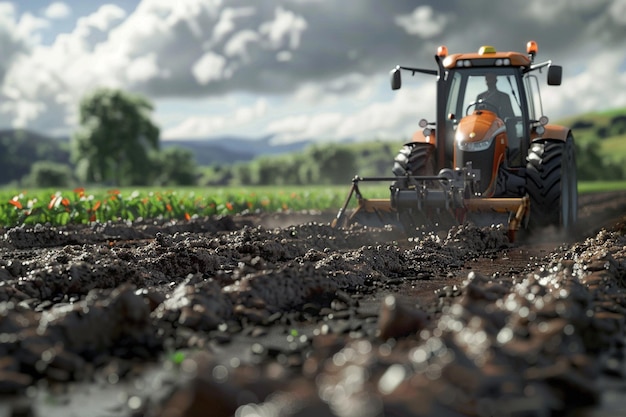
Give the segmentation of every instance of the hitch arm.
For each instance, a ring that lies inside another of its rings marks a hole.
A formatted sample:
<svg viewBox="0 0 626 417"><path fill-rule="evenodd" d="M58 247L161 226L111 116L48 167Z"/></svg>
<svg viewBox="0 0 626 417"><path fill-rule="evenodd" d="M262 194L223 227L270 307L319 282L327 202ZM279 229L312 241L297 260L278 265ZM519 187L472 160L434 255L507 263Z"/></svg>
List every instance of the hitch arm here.
<svg viewBox="0 0 626 417"><path fill-rule="evenodd" d="M358 199L363 198L358 187L358 183L361 178L357 176L355 176L352 181L352 185L349 192L347 197L342 207L340 208L336 217L332 222L330 226L334 228L342 224L346 209L350 202L354 193L356 193Z"/></svg>

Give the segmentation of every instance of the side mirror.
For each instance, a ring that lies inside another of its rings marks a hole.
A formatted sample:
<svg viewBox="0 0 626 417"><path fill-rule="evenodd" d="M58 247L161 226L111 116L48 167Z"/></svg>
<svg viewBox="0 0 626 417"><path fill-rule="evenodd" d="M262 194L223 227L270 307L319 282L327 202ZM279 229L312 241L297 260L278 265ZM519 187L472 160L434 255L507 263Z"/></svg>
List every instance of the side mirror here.
<svg viewBox="0 0 626 417"><path fill-rule="evenodd" d="M547 81L548 85L553 85L557 86L561 84L562 78L562 66L552 65L551 64L548 68Z"/></svg>
<svg viewBox="0 0 626 417"><path fill-rule="evenodd" d="M399 66L397 66L390 72L391 78L391 86L392 90L397 90L401 88L401 70Z"/></svg>

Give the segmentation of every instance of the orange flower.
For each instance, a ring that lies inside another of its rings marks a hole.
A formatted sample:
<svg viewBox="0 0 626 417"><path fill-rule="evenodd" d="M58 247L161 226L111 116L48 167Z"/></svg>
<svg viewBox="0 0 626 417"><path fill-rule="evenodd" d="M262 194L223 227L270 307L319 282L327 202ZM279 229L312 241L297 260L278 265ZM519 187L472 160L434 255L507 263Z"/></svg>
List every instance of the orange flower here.
<svg viewBox="0 0 626 417"><path fill-rule="evenodd" d="M21 209L23 208L21 202L17 200L13 199L9 200L9 203L16 207L16 208Z"/></svg>
<svg viewBox="0 0 626 417"><path fill-rule="evenodd" d="M286 203L283 203L282 205L282 209L286 211L287 209L288 211L288 207Z"/></svg>
<svg viewBox="0 0 626 417"><path fill-rule="evenodd" d="M192 217L188 214L190 213L185 212L184 215L185 218L188 222L191 218Z"/></svg>
<svg viewBox="0 0 626 417"><path fill-rule="evenodd" d="M232 204L233 203L227 202L226 204L226 208L230 211L232 211L234 208Z"/></svg>
<svg viewBox="0 0 626 417"><path fill-rule="evenodd" d="M101 201L99 199L94 205L92 210L95 211L99 209L101 205Z"/></svg>
<svg viewBox="0 0 626 417"><path fill-rule="evenodd" d="M68 207L70 203L69 199L65 198L64 197L61 201L61 204L66 207Z"/></svg>
<svg viewBox="0 0 626 417"><path fill-rule="evenodd" d="M51 196L51 199L48 205L48 209L52 209L54 207L58 204L57 202L61 197L55 194Z"/></svg>
<svg viewBox="0 0 626 417"><path fill-rule="evenodd" d="M93 214L89 217L89 221L91 222L95 222L96 220L96 216L97 215Z"/></svg>
<svg viewBox="0 0 626 417"><path fill-rule="evenodd" d="M166 205L166 210L171 212L172 211L172 207L168 202Z"/></svg>
<svg viewBox="0 0 626 417"><path fill-rule="evenodd" d="M111 195L118 195L120 194L120 190L115 189L113 190L108 190L107 193Z"/></svg>
<svg viewBox="0 0 626 417"><path fill-rule="evenodd" d="M247 207L250 209L254 208L253 207L253 203L249 201L247 203Z"/></svg>
<svg viewBox="0 0 626 417"><path fill-rule="evenodd" d="M80 197L83 197L85 193L85 189L81 187L78 187L73 190L75 194L76 194Z"/></svg>

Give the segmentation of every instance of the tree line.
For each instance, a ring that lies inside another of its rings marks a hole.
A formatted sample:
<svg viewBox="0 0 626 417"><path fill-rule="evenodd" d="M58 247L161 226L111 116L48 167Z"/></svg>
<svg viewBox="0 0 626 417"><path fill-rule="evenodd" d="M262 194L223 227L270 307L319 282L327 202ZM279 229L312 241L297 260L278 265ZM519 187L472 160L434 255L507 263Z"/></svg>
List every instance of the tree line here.
<svg viewBox="0 0 626 417"><path fill-rule="evenodd" d="M209 167L204 169L198 185L305 185L314 184L319 185L342 184L349 184L354 175L367 176L390 176L394 157L402 144L388 141L373 141L369 142L347 144L335 143L322 143L309 146L301 152L283 155L267 156L261 156L249 162L236 163L230 165Z"/></svg>
<svg viewBox="0 0 626 417"><path fill-rule="evenodd" d="M151 120L152 104L142 96L115 89L98 89L84 97L79 108L79 128L73 133L69 142L55 147L48 141L38 141L30 136L21 138L19 132L10 136L0 134L0 163L4 168L0 178L0 183L26 187L68 187L74 185L134 186L219 185L281 185L348 184L354 176L390 176L393 160L403 143L399 141L377 141L346 143L319 143L306 148L303 152L273 156L261 156L249 162L199 168L190 150L177 147L160 150L159 128ZM620 180L626 178L626 164L603 157L599 151L601 137L587 138L577 145L578 178L583 181L604 180ZM620 119L619 129L624 128L624 120Z"/></svg>

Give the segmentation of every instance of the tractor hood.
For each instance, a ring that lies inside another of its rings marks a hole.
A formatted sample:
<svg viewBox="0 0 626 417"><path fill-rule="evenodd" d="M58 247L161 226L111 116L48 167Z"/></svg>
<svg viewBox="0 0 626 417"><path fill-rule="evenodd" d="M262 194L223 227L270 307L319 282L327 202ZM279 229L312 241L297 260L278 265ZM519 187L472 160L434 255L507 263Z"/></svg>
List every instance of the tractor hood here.
<svg viewBox="0 0 626 417"><path fill-rule="evenodd" d="M480 151L488 149L491 145L493 141L497 136L505 131L504 123L494 112L487 110L477 110L472 114L461 119L457 127L455 135L455 141L459 149L463 151L472 152Z"/></svg>

